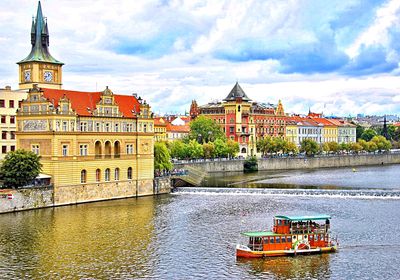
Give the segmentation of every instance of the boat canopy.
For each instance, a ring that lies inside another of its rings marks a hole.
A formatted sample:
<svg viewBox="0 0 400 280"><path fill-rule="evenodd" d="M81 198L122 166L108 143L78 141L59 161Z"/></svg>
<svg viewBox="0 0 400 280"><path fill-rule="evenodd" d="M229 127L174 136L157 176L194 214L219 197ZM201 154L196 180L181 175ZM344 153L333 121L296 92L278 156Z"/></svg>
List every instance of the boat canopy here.
<svg viewBox="0 0 400 280"><path fill-rule="evenodd" d="M307 216L275 216L275 219L280 219L294 221L299 221L316 220L324 220L332 218L328 215L322 214L319 215Z"/></svg>
<svg viewBox="0 0 400 280"><path fill-rule="evenodd" d="M273 232L269 231L268 232L266 231L261 231L257 232L247 232L241 233L242 235L250 237L257 237L274 236L278 236L281 234L277 234Z"/></svg>

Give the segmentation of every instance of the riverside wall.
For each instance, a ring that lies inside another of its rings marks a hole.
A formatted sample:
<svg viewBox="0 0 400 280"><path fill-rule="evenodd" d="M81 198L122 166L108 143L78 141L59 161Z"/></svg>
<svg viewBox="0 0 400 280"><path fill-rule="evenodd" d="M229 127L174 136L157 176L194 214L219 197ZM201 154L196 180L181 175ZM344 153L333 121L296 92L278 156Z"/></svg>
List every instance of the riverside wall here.
<svg viewBox="0 0 400 280"><path fill-rule="evenodd" d="M19 211L58 206L108 200L135 197L154 195L169 193L171 189L171 182L170 177L161 177L153 180L123 181L98 184L86 184L53 188L54 187L37 187L18 189L0 189L0 213L14 212Z"/></svg>
<svg viewBox="0 0 400 280"><path fill-rule="evenodd" d="M258 170L263 171L303 169L349 167L373 165L392 164L400 164L400 153L384 153L382 154L368 154L332 156L310 157L295 157L273 158L266 158L258 159ZM206 172L242 172L244 161L242 160L220 160L216 161L205 161L193 162L175 163L173 167L180 169L188 166L198 168Z"/></svg>

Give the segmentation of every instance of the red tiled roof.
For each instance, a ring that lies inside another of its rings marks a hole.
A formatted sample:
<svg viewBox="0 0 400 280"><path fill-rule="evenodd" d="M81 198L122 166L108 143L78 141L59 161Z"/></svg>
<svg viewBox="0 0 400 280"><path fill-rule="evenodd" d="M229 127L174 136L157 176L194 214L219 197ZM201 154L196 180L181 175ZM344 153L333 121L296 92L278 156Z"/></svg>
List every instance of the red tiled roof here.
<svg viewBox="0 0 400 280"><path fill-rule="evenodd" d="M167 125L167 131L170 132L174 132L189 133L190 129L189 125L178 125L180 126L173 125L169 123Z"/></svg>
<svg viewBox="0 0 400 280"><path fill-rule="evenodd" d="M318 123L323 124L325 126L337 126L337 125L327 119L324 118L314 117L311 119Z"/></svg>
<svg viewBox="0 0 400 280"><path fill-rule="evenodd" d="M154 118L154 125L161 126L165 126L167 125L163 118L159 117L160 118Z"/></svg>
<svg viewBox="0 0 400 280"><path fill-rule="evenodd" d="M93 111L96 109L96 105L101 99L102 92L85 92L65 90L55 89L42 88L43 92L43 96L53 103L54 107L57 107L59 100L65 96L67 98L71 101L71 108L75 111L77 115L84 116L91 116ZM138 114L140 110L140 104L134 96L124 95L118 95L114 94L114 99L124 117L136 117L132 110Z"/></svg>

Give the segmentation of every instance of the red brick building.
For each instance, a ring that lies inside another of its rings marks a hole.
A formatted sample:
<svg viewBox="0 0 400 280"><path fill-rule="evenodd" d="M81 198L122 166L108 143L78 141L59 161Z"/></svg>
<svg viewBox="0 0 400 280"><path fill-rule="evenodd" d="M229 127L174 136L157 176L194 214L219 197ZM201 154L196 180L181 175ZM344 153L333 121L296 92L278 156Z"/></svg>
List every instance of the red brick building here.
<svg viewBox="0 0 400 280"><path fill-rule="evenodd" d="M222 101L210 103L200 106L193 99L190 110L190 115L192 119L196 118L199 114L212 119L221 126L227 138L238 142L240 147L240 155L246 156L256 154L256 142L258 138L267 136L280 137L285 137L285 115L282 103L279 101L278 105L269 104L254 102L248 97L237 82L226 98Z"/></svg>

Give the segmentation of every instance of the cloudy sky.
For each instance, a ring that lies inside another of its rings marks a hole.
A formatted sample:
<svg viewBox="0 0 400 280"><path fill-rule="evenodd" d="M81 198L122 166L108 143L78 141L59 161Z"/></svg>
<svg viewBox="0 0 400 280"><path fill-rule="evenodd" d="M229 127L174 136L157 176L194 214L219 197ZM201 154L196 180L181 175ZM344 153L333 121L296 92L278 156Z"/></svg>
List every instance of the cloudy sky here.
<svg viewBox="0 0 400 280"><path fill-rule="evenodd" d="M124 94L137 93L150 103L156 113L184 112L189 109L191 100L196 99L199 104L225 98L237 80L249 97L255 101L276 103L281 99L287 112L306 113L308 109L328 115L383 114L400 114L400 0L394 0L257 0L230 1L218 0L146 0L141 1L115 0L42 0L43 13L48 19L50 38L50 51L55 58L65 63L63 73L63 88L88 91L102 90L108 85L115 93ZM32 16L36 14L37 0L0 0L0 88L10 84L14 89L18 86L16 62L26 57L30 51L30 29Z"/></svg>

